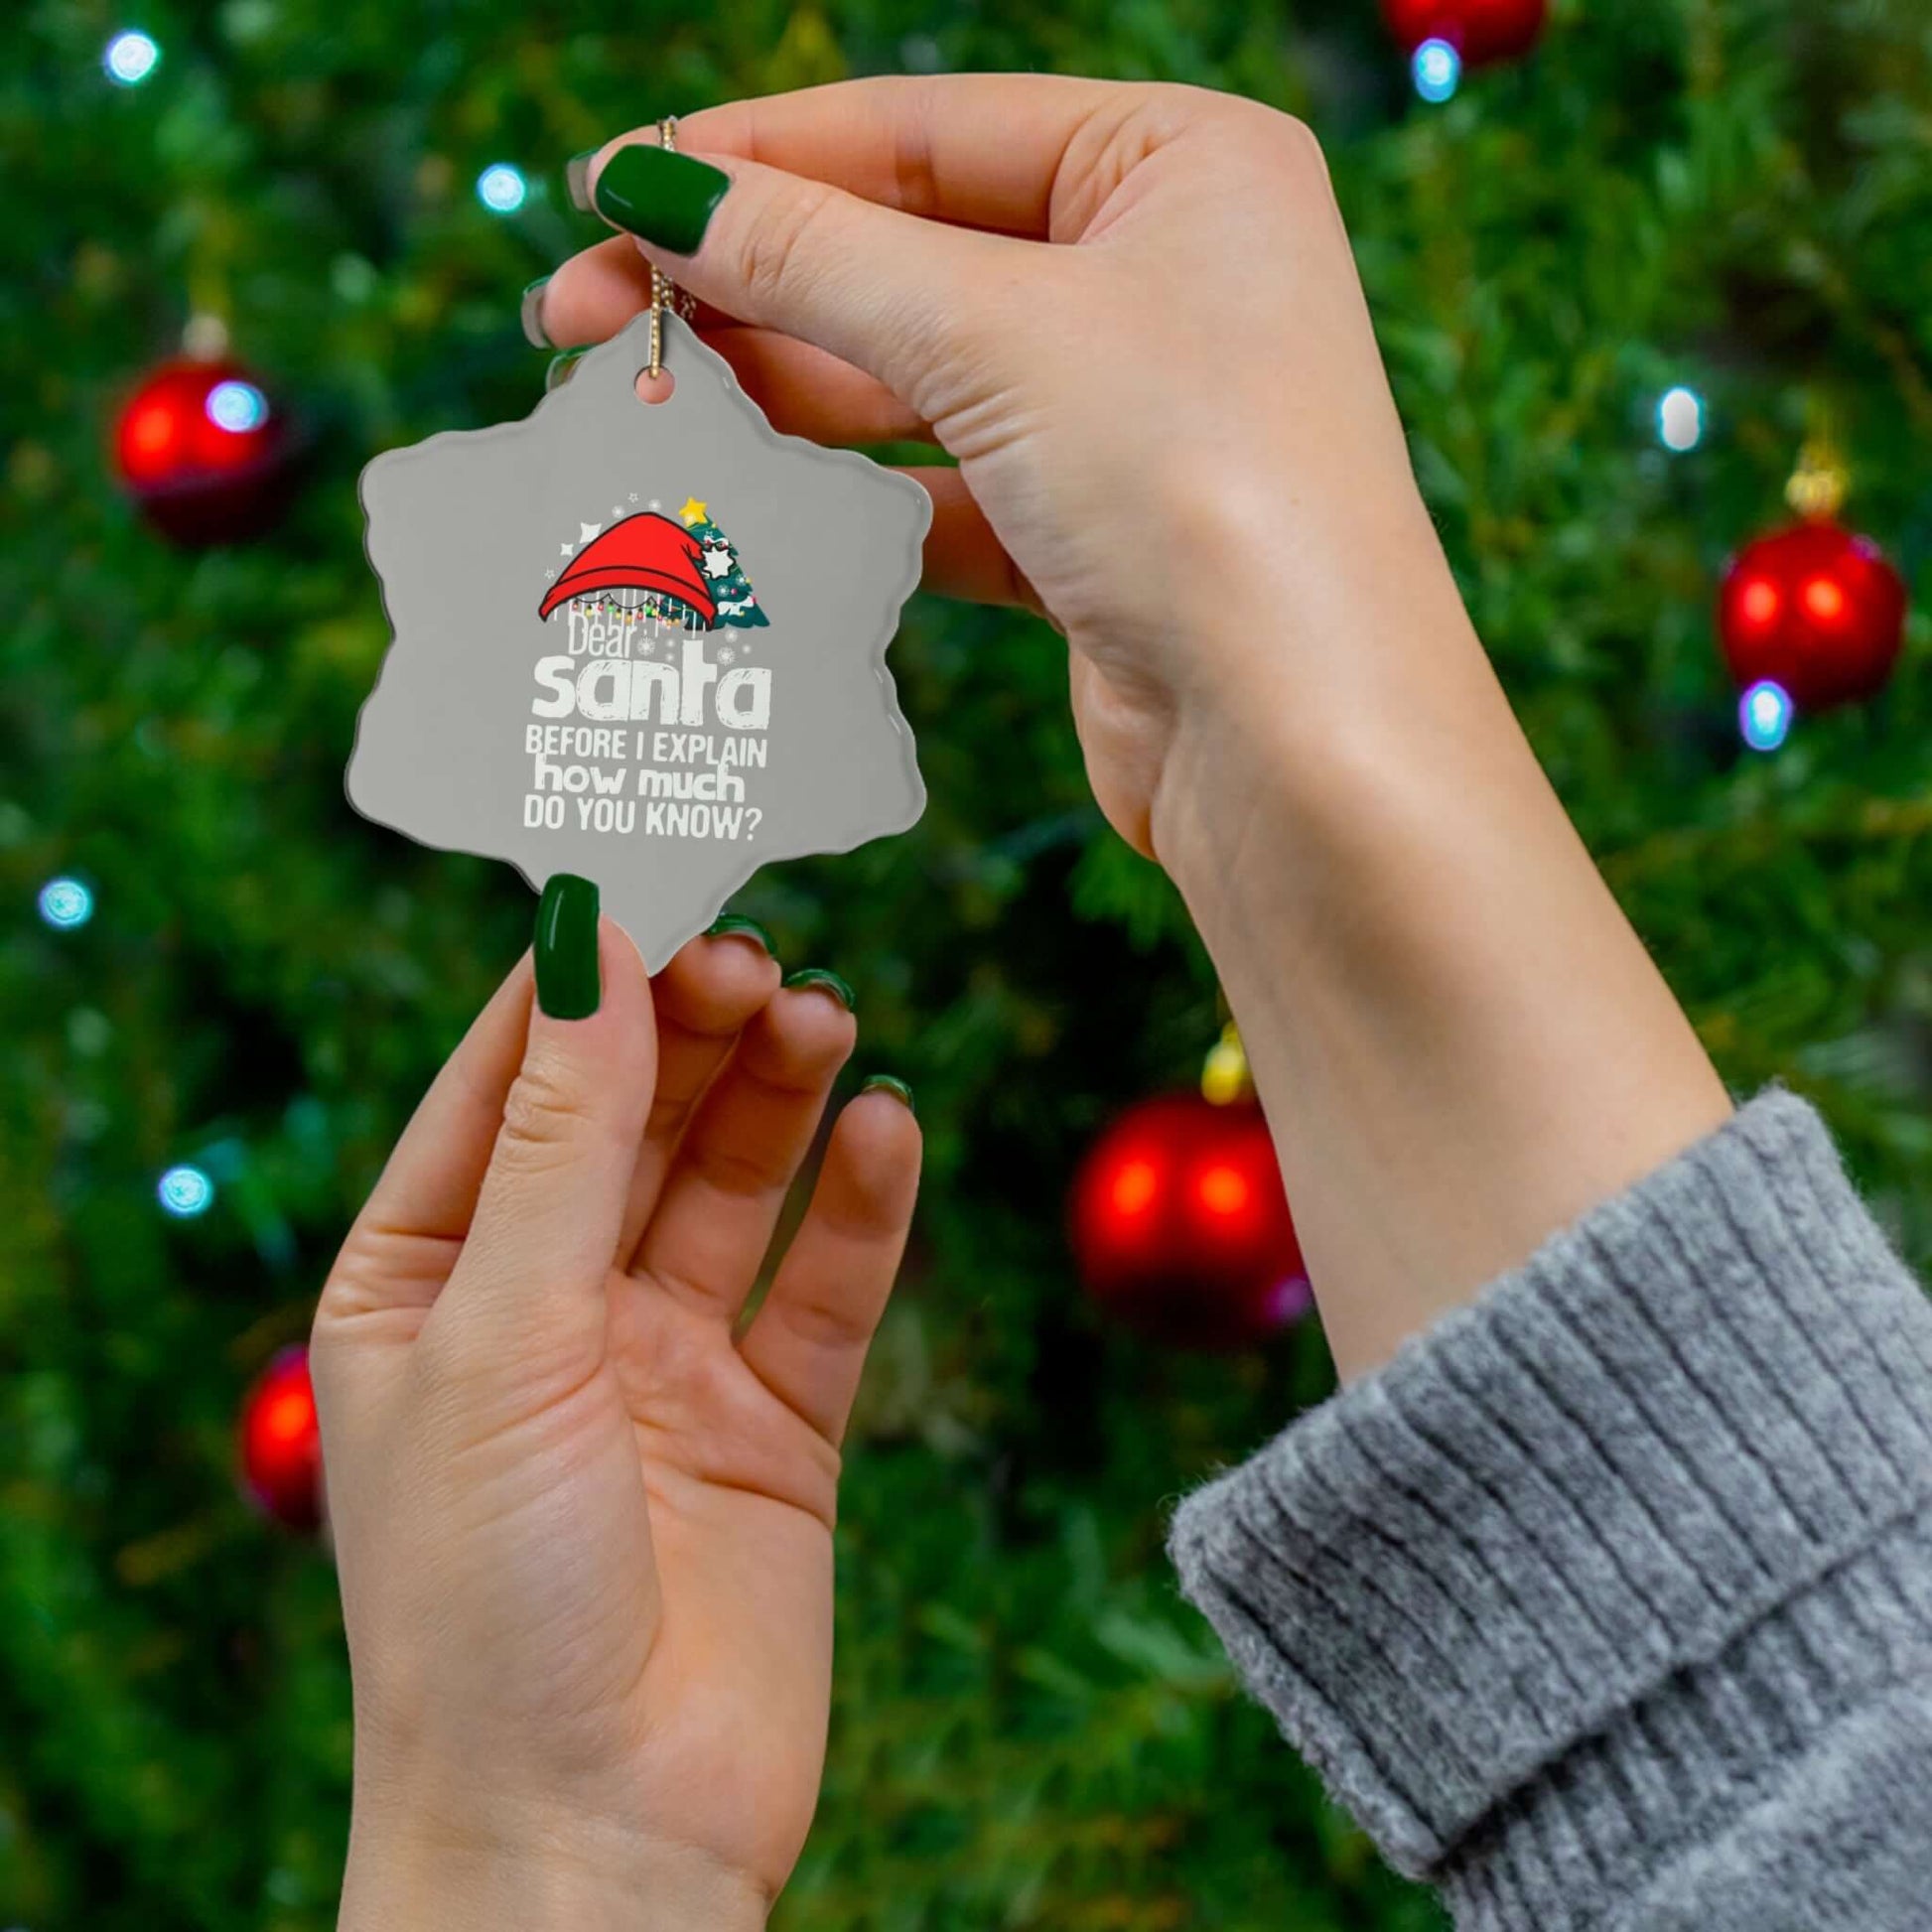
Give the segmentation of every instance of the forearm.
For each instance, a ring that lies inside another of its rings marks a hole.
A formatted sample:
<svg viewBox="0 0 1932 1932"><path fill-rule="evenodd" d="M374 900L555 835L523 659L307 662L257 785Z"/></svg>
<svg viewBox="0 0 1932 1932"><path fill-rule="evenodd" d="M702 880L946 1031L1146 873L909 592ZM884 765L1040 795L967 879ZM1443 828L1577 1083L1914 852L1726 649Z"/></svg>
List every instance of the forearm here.
<svg viewBox="0 0 1932 1932"><path fill-rule="evenodd" d="M1334 608L1290 620L1333 623L1313 676L1300 636L1218 685L1206 678L1179 714L1154 808L1155 847L1185 897L1226 988L1279 1148L1330 1342L1345 1378L1361 1373L1582 1213L1660 1165L1728 1115L1728 1100L1685 1018L1595 871L1518 729L1437 553L1406 545L1336 589ZM1228 621L1267 636L1262 608L1291 609L1287 597L1260 596L1255 615Z"/></svg>

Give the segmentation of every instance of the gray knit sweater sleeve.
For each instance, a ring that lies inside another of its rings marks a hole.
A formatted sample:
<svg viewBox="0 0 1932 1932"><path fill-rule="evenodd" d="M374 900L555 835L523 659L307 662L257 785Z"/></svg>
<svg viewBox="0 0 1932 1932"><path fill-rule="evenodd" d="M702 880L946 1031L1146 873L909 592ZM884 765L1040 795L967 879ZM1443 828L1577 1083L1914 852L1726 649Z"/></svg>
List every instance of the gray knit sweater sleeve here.
<svg viewBox="0 0 1932 1932"><path fill-rule="evenodd" d="M1252 1690L1399 1868L1442 1885L1463 1932L1908 1932L1932 1927L1932 1309L1862 1206L1813 1111L1775 1093L1547 1246L1523 1268L1181 1506L1173 1537L1184 1588L1213 1622Z"/></svg>

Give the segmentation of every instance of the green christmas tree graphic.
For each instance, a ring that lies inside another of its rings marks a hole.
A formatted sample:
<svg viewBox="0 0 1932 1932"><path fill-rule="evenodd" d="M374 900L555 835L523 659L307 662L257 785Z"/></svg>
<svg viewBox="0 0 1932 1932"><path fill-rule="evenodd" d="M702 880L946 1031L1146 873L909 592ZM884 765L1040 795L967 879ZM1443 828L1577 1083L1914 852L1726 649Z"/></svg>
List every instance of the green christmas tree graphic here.
<svg viewBox="0 0 1932 1932"><path fill-rule="evenodd" d="M704 515L686 525L703 547L703 566L708 586L717 604L716 628L737 627L742 628L768 627L768 621L740 564L736 547L715 521Z"/></svg>

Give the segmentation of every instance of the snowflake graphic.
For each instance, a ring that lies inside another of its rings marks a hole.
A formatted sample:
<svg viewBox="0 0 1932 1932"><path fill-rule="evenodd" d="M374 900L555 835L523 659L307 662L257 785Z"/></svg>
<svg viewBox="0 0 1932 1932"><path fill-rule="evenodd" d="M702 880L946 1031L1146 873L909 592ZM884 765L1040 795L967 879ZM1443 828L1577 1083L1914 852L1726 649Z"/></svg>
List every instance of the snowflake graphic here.
<svg viewBox="0 0 1932 1932"><path fill-rule="evenodd" d="M718 654L720 663L729 665L735 660L735 651L728 646L721 649Z"/></svg>

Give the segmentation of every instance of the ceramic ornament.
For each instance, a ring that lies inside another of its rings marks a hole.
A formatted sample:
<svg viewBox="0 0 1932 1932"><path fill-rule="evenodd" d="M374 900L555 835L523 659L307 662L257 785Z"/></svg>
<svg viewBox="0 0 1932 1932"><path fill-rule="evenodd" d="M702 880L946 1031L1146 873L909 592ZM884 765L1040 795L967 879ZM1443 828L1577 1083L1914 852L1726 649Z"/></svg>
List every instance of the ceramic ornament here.
<svg viewBox="0 0 1932 1932"><path fill-rule="evenodd" d="M648 358L648 316L588 354L524 422L442 435L371 461L360 479L370 556L395 637L360 716L345 784L355 810L426 845L509 860L535 888L559 871L591 878L653 971L710 921L757 867L777 859L842 852L916 821L924 790L884 656L917 577L931 503L919 486L857 456L773 432L723 361L675 315L664 315L664 360L676 382L669 401L640 403L633 382Z"/></svg>

